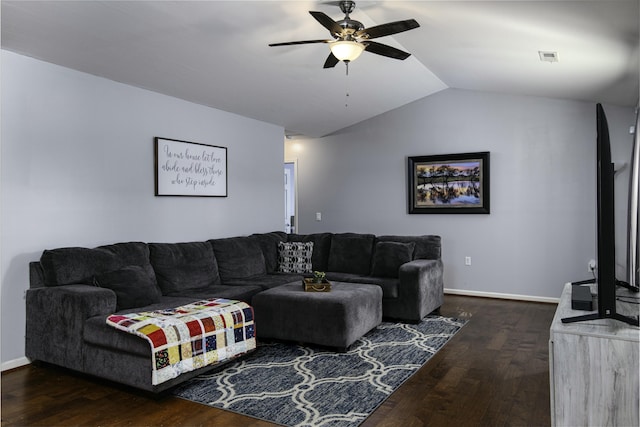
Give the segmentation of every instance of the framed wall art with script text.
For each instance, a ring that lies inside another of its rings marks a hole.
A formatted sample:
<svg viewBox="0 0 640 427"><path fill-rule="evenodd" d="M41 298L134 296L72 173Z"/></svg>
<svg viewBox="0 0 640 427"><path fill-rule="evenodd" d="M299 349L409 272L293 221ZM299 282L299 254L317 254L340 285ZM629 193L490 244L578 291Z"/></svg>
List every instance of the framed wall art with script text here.
<svg viewBox="0 0 640 427"><path fill-rule="evenodd" d="M155 173L155 196L188 196L211 197L227 197L227 148L223 147L192 142L156 137L154 141Z"/></svg>

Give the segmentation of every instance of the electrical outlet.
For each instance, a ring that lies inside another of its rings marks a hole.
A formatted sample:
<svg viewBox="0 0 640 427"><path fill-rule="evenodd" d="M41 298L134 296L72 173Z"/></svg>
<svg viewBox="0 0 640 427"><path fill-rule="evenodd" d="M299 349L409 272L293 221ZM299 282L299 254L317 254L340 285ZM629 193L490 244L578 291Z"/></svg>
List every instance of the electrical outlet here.
<svg viewBox="0 0 640 427"><path fill-rule="evenodd" d="M470 256L466 256L465 259L465 265L467 266L471 266L471 258Z"/></svg>
<svg viewBox="0 0 640 427"><path fill-rule="evenodd" d="M588 264L588 272L594 272L596 268L596 261L593 259L591 259Z"/></svg>

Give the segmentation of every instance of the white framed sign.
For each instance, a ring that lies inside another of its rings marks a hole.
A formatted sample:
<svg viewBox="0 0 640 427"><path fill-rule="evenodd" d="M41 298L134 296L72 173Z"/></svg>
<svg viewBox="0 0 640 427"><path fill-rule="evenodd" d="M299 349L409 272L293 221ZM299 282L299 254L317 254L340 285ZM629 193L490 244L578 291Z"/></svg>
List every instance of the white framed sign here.
<svg viewBox="0 0 640 427"><path fill-rule="evenodd" d="M223 147L164 138L155 137L155 196L164 196L227 197L227 148Z"/></svg>

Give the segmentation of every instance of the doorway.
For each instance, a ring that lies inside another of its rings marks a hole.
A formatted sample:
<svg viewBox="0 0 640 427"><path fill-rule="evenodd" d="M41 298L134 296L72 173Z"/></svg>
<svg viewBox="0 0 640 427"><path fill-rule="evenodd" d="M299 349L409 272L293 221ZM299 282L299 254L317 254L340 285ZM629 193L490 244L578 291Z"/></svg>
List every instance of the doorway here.
<svg viewBox="0 0 640 427"><path fill-rule="evenodd" d="M284 183L285 203L285 207L284 211L285 215L284 220L284 229L286 233L291 234L296 233L297 228L296 199L296 161L284 162Z"/></svg>

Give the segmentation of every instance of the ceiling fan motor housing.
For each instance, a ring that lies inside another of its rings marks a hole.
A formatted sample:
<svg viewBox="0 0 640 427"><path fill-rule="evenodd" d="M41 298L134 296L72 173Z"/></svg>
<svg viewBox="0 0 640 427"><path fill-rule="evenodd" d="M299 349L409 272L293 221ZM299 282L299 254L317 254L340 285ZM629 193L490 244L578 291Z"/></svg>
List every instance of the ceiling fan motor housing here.
<svg viewBox="0 0 640 427"><path fill-rule="evenodd" d="M351 41L356 39L352 35L358 31L362 30L366 27L360 22L355 20L350 19L349 14L354 10L356 5L354 1L348 1L344 0L339 2L339 6L341 10L345 15L344 19L336 22L343 30L339 33L333 33L334 38L341 40L346 40Z"/></svg>
<svg viewBox="0 0 640 427"><path fill-rule="evenodd" d="M337 24L341 26L343 30L341 34L334 34L335 37L345 40L354 40L353 34L358 31L362 30L366 27L360 22L355 20L347 19L337 21Z"/></svg>
<svg viewBox="0 0 640 427"><path fill-rule="evenodd" d="M348 15L355 9L355 1L349 1L343 0L342 2L341 0L339 6L342 12L346 14L346 19L348 19Z"/></svg>

